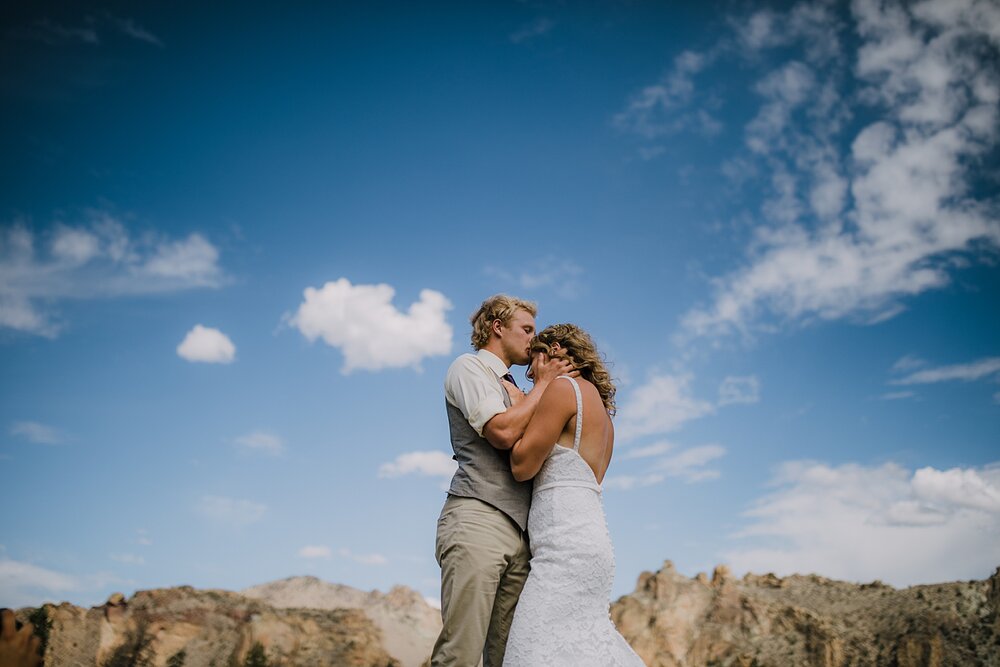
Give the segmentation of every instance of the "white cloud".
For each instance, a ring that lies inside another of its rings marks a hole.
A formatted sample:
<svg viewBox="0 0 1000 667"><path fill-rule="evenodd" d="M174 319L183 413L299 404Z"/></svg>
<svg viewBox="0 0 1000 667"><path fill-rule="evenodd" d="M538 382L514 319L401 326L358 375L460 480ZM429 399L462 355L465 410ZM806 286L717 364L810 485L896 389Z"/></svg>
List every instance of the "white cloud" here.
<svg viewBox="0 0 1000 667"><path fill-rule="evenodd" d="M682 478L687 484L719 478L720 474L718 470L707 467L709 463L725 455L726 449L719 445L711 444L692 447L643 464L643 474L617 474L606 478L601 486L608 488L616 488L625 490L658 484L669 478ZM663 442L626 454L622 459L646 458L673 450L674 446L669 443Z"/></svg>
<svg viewBox="0 0 1000 667"><path fill-rule="evenodd" d="M666 146L658 145L646 147L646 146L639 147L638 152L640 159L644 161L650 161L666 153L667 149Z"/></svg>
<svg viewBox="0 0 1000 667"><path fill-rule="evenodd" d="M6 607L15 608L30 606L39 606L46 602L57 602L66 600L66 594L82 595L87 594L91 604L99 604L97 596L110 586L134 585L135 582L107 572L101 572L86 574L70 574L53 570L31 563L0 557L0 599Z"/></svg>
<svg viewBox="0 0 1000 667"><path fill-rule="evenodd" d="M550 32L555 25L552 20L544 17L539 17L510 34L509 38L512 43L518 44L544 35Z"/></svg>
<svg viewBox="0 0 1000 667"><path fill-rule="evenodd" d="M572 299L579 297L583 288L581 280L583 269L571 260L549 256L529 263L521 269L514 271L504 267L491 266L484 269L487 274L524 290L531 291L545 290L550 291L561 298Z"/></svg>
<svg viewBox="0 0 1000 667"><path fill-rule="evenodd" d="M136 542L143 546L151 546L153 542L149 535L148 531L145 529L137 529L137 535Z"/></svg>
<svg viewBox="0 0 1000 667"><path fill-rule="evenodd" d="M886 5L868 0L858 0L852 7L865 42L859 51L857 69L863 77L877 79L868 93L890 105L899 106L901 119L917 123L949 124L962 115L967 107L978 102L995 103L998 96L995 72L981 68L976 57L989 58L986 52L974 50L973 43L998 45L1000 14L993 3L978 1L956 3L949 9L944 2L919 2L907 10L897 5Z"/></svg>
<svg viewBox="0 0 1000 667"><path fill-rule="evenodd" d="M264 431L254 431L252 432L235 438L234 442L242 447L250 450L259 451L274 455L280 455L284 450L284 442L281 437L272 433Z"/></svg>
<svg viewBox="0 0 1000 667"><path fill-rule="evenodd" d="M420 368L420 363L425 357L449 354L451 349L452 329L445 317L452 304L439 292L427 289L420 291L420 300L412 304L406 313L400 312L391 303L395 290L387 284L353 286L345 277L333 282L327 282L321 289L305 288L303 302L289 322L311 341L321 338L329 345L341 349L344 356L343 374L357 369L374 370L405 367Z"/></svg>
<svg viewBox="0 0 1000 667"><path fill-rule="evenodd" d="M388 559L384 556L378 553L364 554L357 554L346 548L339 548L337 554L343 557L365 565L384 565L388 563Z"/></svg>
<svg viewBox="0 0 1000 667"><path fill-rule="evenodd" d="M299 557L313 559L318 558L322 558L326 559L331 557L332 553L329 547L321 545L316 545L314 546L305 546L300 549L298 553Z"/></svg>
<svg viewBox="0 0 1000 667"><path fill-rule="evenodd" d="M827 3L816 3L800 2L788 11L780 13L767 9L756 11L747 18L734 18L730 20L744 57L755 58L760 51L778 47L786 47L798 42L804 46L807 58L811 62L823 62L840 56L842 49L839 38L840 22Z"/></svg>
<svg viewBox="0 0 1000 667"><path fill-rule="evenodd" d="M54 258L64 261L72 265L81 265L98 256L100 252L100 241L96 235L83 229L75 229L59 226L56 231L51 244L51 251Z"/></svg>
<svg viewBox="0 0 1000 667"><path fill-rule="evenodd" d="M848 185L832 138L848 112L833 82L819 78L812 68L801 62L793 60L764 76L755 86L756 91L766 101L746 128L746 144L750 150L763 158L772 170L771 183L773 191L763 204L763 211L768 218L785 224L792 223L808 212L823 220L832 220L841 213L848 193ZM794 129L801 125L806 125L805 131Z"/></svg>
<svg viewBox="0 0 1000 667"><path fill-rule="evenodd" d="M973 381L1000 373L1000 357L991 357L964 364L958 364L920 370L898 379L892 380L890 384L901 385L926 384L948 381Z"/></svg>
<svg viewBox="0 0 1000 667"><path fill-rule="evenodd" d="M441 451L415 451L399 455L394 461L382 464L379 468L378 474L379 478L392 478L410 474L416 474L424 476L441 477L450 479L457 468L457 464L451 456Z"/></svg>
<svg viewBox="0 0 1000 667"><path fill-rule="evenodd" d="M154 251L141 268L142 272L153 277L205 285L210 284L210 278L217 268L218 252L212 244L198 234L192 234L185 239L178 241L169 241L158 244Z"/></svg>
<svg viewBox="0 0 1000 667"><path fill-rule="evenodd" d="M748 126L747 133L747 141L751 150L760 153L770 152L769 141L780 139L783 132L789 124L790 116L795 109L811 99L818 86L814 72L803 63L792 61L764 77L756 86L756 91L768 100Z"/></svg>
<svg viewBox="0 0 1000 667"><path fill-rule="evenodd" d="M713 413L715 408L710 402L693 398L689 393L689 385L692 377L689 373L677 375L654 375L644 384L631 391L619 411L616 432L620 440L627 440L645 435L673 432L677 430L686 422Z"/></svg>
<svg viewBox="0 0 1000 667"><path fill-rule="evenodd" d="M178 356L192 362L217 363L231 363L235 358L236 348L230 339L218 329L207 327L197 323L186 335L184 339L176 349Z"/></svg>
<svg viewBox="0 0 1000 667"><path fill-rule="evenodd" d="M610 489L629 490L658 484L665 480L665 475L661 473L650 473L641 475L610 475L605 478L601 485L603 489Z"/></svg>
<svg viewBox="0 0 1000 667"><path fill-rule="evenodd" d="M652 466L652 470L661 471L669 477L681 477L691 482L713 479L719 476L718 471L705 468L708 463L723 456L726 451L721 445L709 444L690 448L668 457L661 459Z"/></svg>
<svg viewBox="0 0 1000 667"><path fill-rule="evenodd" d="M896 361L890 371L897 372L903 372L912 370L926 365L928 363L923 360L912 355L905 355L905 356Z"/></svg>
<svg viewBox="0 0 1000 667"><path fill-rule="evenodd" d="M110 17L113 21L116 27L124 34L136 40L160 47L164 46L162 40L130 18L126 18Z"/></svg>
<svg viewBox="0 0 1000 667"><path fill-rule="evenodd" d="M108 556L113 560L120 563L130 565L141 565L145 563L144 558L138 555L127 553L112 553Z"/></svg>
<svg viewBox="0 0 1000 667"><path fill-rule="evenodd" d="M662 441L650 445L636 448L631 448L627 449L622 457L624 459L646 458L663 454L676 448L676 445L667 441Z"/></svg>
<svg viewBox="0 0 1000 667"><path fill-rule="evenodd" d="M188 289L218 287L225 281L218 263L218 250L197 232L177 241L152 232L133 240L119 220L106 211L89 211L87 223L79 226L55 225L45 233L37 234L21 221L0 231L0 326L32 334L55 337L61 328L47 305L69 300L83 300L170 292Z"/></svg>
<svg viewBox="0 0 1000 667"><path fill-rule="evenodd" d="M944 471L939 471L931 467L924 467L915 472L912 481L913 492L921 499L939 505L947 507L979 509L995 514L1000 513L1000 470L990 471L988 479L974 469L965 469L955 468Z"/></svg>
<svg viewBox="0 0 1000 667"><path fill-rule="evenodd" d="M440 598L436 597L431 597L425 596L424 601L430 606L436 609L441 610L441 602Z"/></svg>
<svg viewBox="0 0 1000 667"><path fill-rule="evenodd" d="M745 59L754 60L762 49L787 46L797 42L804 46L806 62L819 66L841 56L841 46L838 36L840 23L830 10L822 4L801 3L790 11L781 14L768 10L759 11L748 17L733 18L730 22L736 37L735 42L727 35L713 47L703 52L685 51L677 56L670 70L659 80L631 96L624 110L615 115L611 123L619 129L650 139L686 130L694 130L708 136L720 133L724 126L710 112L718 106L717 91L699 92L694 87L694 77L725 57L736 54ZM828 125L835 121L831 101L835 88L828 86L810 100L818 115L824 116ZM831 191L826 193L828 197L836 194ZM766 83L764 93L768 93Z"/></svg>
<svg viewBox="0 0 1000 667"><path fill-rule="evenodd" d="M88 15L81 26L66 26L54 23L47 19L37 21L29 28L18 28L15 33L50 44L81 43L96 46L103 44L101 36L110 29L138 41L161 47L163 43L158 37L131 18L120 18L104 11L99 17Z"/></svg>
<svg viewBox="0 0 1000 667"><path fill-rule="evenodd" d="M25 29L17 32L30 38L38 40L50 45L57 44L78 42L90 45L99 45L101 41L92 18L88 17L84 26L65 26L54 23L47 19L36 21L31 28Z"/></svg>
<svg viewBox="0 0 1000 667"><path fill-rule="evenodd" d="M1000 552L1000 463L978 468L939 470L927 466L913 473L893 463L872 467L850 464L833 467L821 463L793 462L784 464L773 482L776 490L761 498L746 514L750 523L733 537L742 544L725 554L735 571L775 572L781 575L815 572L828 577L856 581L879 579L899 586L988 576L996 566L996 554Z"/></svg>
<svg viewBox="0 0 1000 667"><path fill-rule="evenodd" d="M729 376L724 379L719 388L719 399L718 404L722 406L732 404L754 404L760 400L760 382L756 376Z"/></svg>
<svg viewBox="0 0 1000 667"><path fill-rule="evenodd" d="M672 68L657 82L647 86L630 98L625 109L613 116L612 125L621 131L635 134L648 140L676 133L686 129L693 129L707 135L717 134L722 128L722 124L710 114L707 108L701 108L694 111L682 111L691 101L695 95L694 76L711 64L718 55L717 51L704 52L684 51L675 58Z"/></svg>
<svg viewBox="0 0 1000 667"><path fill-rule="evenodd" d="M75 577L62 573L57 572L29 563L5 559L0 559L0 595L6 600L8 592L18 588L39 588L53 592L61 592L77 590L80 586L80 581Z"/></svg>
<svg viewBox="0 0 1000 667"><path fill-rule="evenodd" d="M762 207L767 224L757 229L743 266L715 280L710 304L693 308L682 317L678 342L736 332L746 335L787 325L846 318L873 325L903 312L905 298L948 284L958 253L974 258L981 248L1000 247L1000 223L987 200L976 199L972 183L978 158L996 147L1000 117L1000 71L996 68L1000 14L987 2L905 4L859 0L851 4L853 25L861 39L856 54L845 54L836 36L840 27L825 4L802 2L783 15L764 9L735 30L747 54L779 46L798 54L764 75L755 88L764 101L746 130L747 145L766 169L771 191ZM850 78L862 87L860 98L867 107L857 111L839 92ZM854 136L844 136L847 119L875 116Z"/></svg>
<svg viewBox="0 0 1000 667"><path fill-rule="evenodd" d="M755 51L764 48L784 44L788 39L786 31L778 29L777 24L781 17L772 10L767 9L756 12L738 26L736 31L737 35L746 47Z"/></svg>
<svg viewBox="0 0 1000 667"><path fill-rule="evenodd" d="M911 391L901 391L897 392L889 392L882 394L879 398L882 400L899 400L911 398L915 396L915 392Z"/></svg>
<svg viewBox="0 0 1000 667"><path fill-rule="evenodd" d="M248 500L219 496L206 495L201 498L196 507L197 511L204 516L217 521L238 526L248 525L261 519L267 511L266 505Z"/></svg>
<svg viewBox="0 0 1000 667"><path fill-rule="evenodd" d="M37 605L44 601L54 601L54 597L58 597L70 592L79 591L83 586L78 578L41 567L30 563L0 558L0 598L5 606L12 608Z"/></svg>
<svg viewBox="0 0 1000 667"><path fill-rule="evenodd" d="M33 421L24 421L14 423L10 429L10 434L22 437L34 443L51 445L65 442L66 438L63 433L53 427Z"/></svg>

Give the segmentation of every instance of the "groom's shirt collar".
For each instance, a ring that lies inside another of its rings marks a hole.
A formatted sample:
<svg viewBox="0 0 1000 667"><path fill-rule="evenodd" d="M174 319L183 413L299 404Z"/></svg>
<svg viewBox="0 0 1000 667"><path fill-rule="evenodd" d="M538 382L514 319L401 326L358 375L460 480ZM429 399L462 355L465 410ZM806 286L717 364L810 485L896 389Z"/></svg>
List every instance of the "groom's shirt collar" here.
<svg viewBox="0 0 1000 667"><path fill-rule="evenodd" d="M484 349L477 350L477 355L482 362L495 372L498 377L502 377L509 372L508 366L507 368L501 359L491 352Z"/></svg>
<svg viewBox="0 0 1000 667"><path fill-rule="evenodd" d="M506 411L505 391L498 380L508 371L502 361L495 354L481 349L476 354L466 353L459 356L450 366L445 379L445 394L447 402L460 410L465 418L477 433L481 436L486 423L495 415Z"/></svg>

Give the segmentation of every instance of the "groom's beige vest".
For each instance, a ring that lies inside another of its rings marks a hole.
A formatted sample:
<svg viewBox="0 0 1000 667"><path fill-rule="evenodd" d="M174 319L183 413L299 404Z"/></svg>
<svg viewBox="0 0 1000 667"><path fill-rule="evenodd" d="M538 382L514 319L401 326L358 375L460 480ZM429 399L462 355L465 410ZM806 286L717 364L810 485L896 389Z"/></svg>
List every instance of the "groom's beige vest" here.
<svg viewBox="0 0 1000 667"><path fill-rule="evenodd" d="M451 495L476 498L493 506L505 513L524 531L527 527L527 520L532 491L532 481L518 482L513 477L510 466L510 451L496 449L471 426L459 408L446 401L451 441L458 468L452 479L449 491ZM509 408L511 404L506 390L500 385L503 393L505 406ZM499 383L494 374L490 369L484 369Z"/></svg>

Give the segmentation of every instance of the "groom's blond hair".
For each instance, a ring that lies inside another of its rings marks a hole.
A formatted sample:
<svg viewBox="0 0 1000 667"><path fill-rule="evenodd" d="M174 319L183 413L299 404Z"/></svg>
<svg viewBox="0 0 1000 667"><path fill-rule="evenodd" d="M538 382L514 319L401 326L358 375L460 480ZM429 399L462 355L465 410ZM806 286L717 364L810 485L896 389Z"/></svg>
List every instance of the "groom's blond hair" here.
<svg viewBox="0 0 1000 667"><path fill-rule="evenodd" d="M515 312L520 309L527 312L534 318L537 314L537 305L533 302L502 294L497 294L483 301L479 309L469 318L472 325L471 343L476 350L482 349L488 342L491 334L492 323L496 320L500 320L504 325L508 325Z"/></svg>

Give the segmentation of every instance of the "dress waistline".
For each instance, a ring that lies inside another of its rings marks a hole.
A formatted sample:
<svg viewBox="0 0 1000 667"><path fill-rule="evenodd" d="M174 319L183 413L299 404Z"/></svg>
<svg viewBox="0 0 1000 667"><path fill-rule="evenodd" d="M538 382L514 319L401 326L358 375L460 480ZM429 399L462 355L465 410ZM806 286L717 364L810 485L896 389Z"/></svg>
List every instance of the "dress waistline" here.
<svg viewBox="0 0 1000 667"><path fill-rule="evenodd" d="M574 487L590 489L601 495L602 491L601 486L593 482L582 480L559 480L541 484L534 487L534 494L551 488L562 487Z"/></svg>

